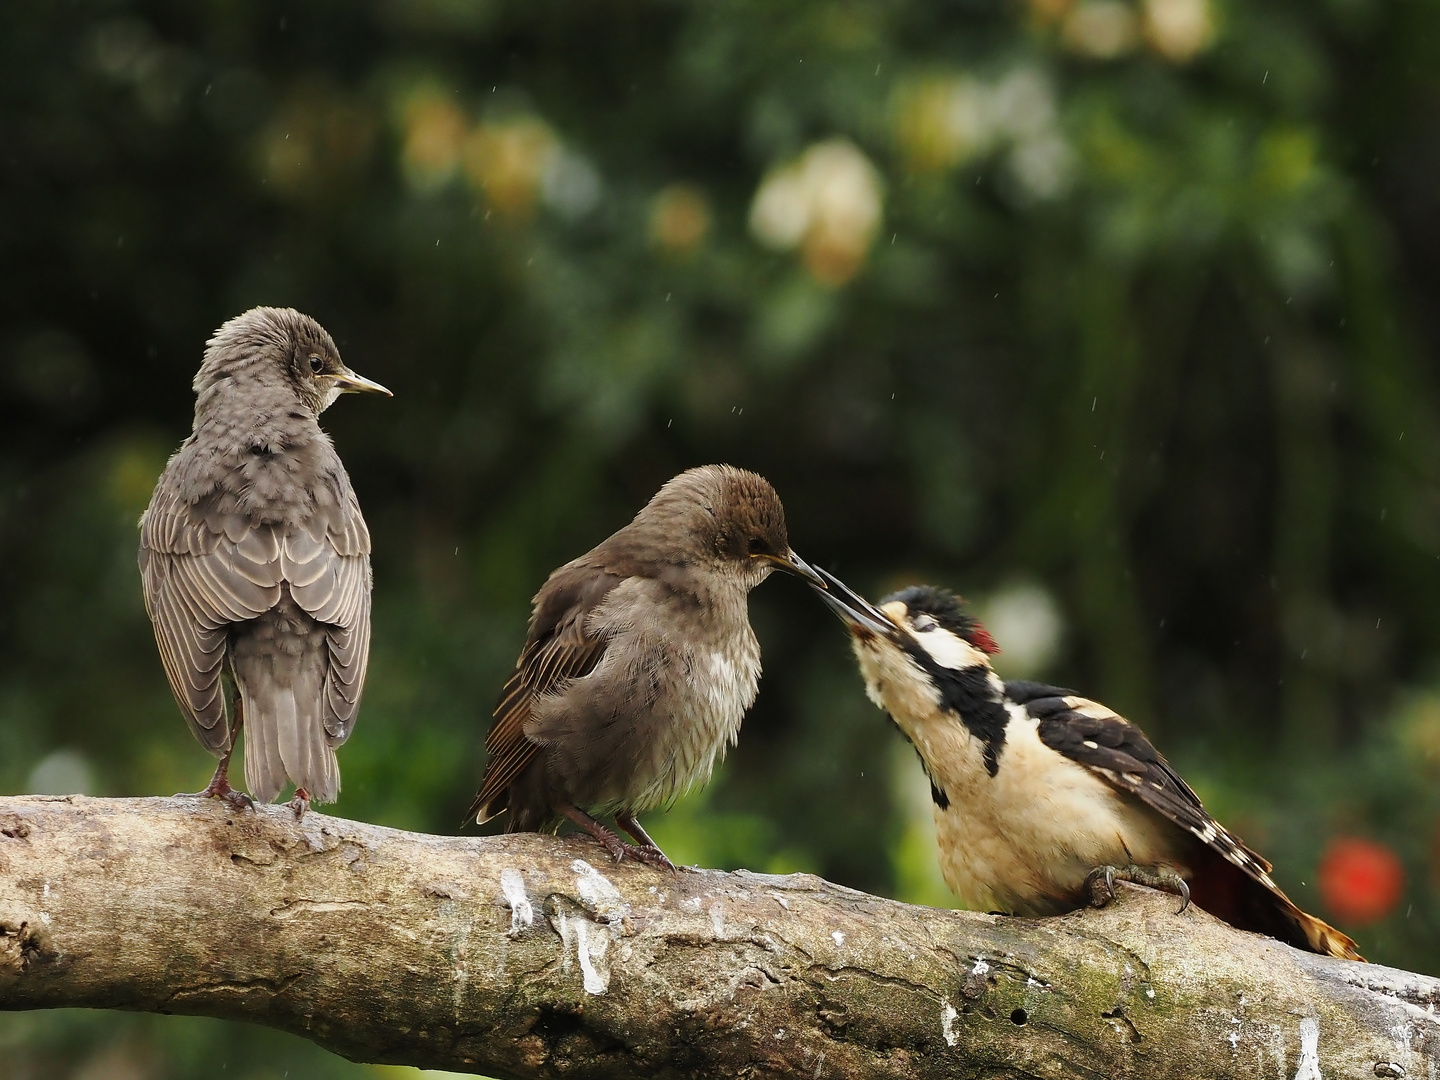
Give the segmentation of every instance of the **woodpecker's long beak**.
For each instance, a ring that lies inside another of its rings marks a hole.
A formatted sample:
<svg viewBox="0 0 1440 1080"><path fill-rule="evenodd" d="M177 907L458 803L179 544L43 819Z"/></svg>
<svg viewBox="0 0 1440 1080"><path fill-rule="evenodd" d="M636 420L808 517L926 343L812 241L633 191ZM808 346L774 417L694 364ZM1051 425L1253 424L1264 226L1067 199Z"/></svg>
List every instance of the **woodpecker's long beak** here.
<svg viewBox="0 0 1440 1080"><path fill-rule="evenodd" d="M392 392L381 384L360 375L347 367L342 369L340 373L331 376L335 385L340 392L355 392L376 393L394 397Z"/></svg>
<svg viewBox="0 0 1440 1080"><path fill-rule="evenodd" d="M817 570L800 557L794 550L790 549L782 555L770 555L756 556L772 563L778 568L799 576L814 588L824 590L827 586L825 581Z"/></svg>
<svg viewBox="0 0 1440 1080"><path fill-rule="evenodd" d="M814 589L822 600L840 619L851 633L861 637L878 636L894 642L902 642L906 633L889 615L852 590L832 574L820 568L816 576L820 578L825 588Z"/></svg>

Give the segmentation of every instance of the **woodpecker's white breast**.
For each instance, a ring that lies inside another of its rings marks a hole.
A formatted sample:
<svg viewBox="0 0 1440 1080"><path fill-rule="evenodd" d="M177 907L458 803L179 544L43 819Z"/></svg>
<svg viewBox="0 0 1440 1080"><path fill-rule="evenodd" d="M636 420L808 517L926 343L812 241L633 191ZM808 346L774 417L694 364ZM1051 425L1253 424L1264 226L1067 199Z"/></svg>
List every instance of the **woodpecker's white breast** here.
<svg viewBox="0 0 1440 1080"><path fill-rule="evenodd" d="M967 906L1036 916L1070 910L1082 902L1085 877L1098 865L1165 864L1189 873L1175 858L1183 838L1179 830L1081 765L1048 748L1039 738L1036 721L1019 704L1006 704L1007 722L994 776L985 765L985 745L954 712L944 707L937 683L904 650L876 639L855 639L855 649L871 700L886 710L919 751L934 785L949 805L935 804L940 863L946 882ZM947 645L934 649L926 638L959 640L941 630L917 637L937 661L947 648L960 660L963 654ZM999 679L990 671L991 686L1000 691Z"/></svg>

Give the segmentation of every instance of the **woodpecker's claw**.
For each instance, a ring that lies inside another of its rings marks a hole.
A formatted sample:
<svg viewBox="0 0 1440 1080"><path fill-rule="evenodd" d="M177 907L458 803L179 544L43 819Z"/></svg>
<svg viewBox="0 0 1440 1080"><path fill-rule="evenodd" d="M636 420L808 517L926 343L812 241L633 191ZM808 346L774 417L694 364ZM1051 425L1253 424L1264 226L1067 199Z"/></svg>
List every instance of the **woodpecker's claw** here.
<svg viewBox="0 0 1440 1080"><path fill-rule="evenodd" d="M1116 867L1108 865L1095 867L1085 879L1091 905L1098 908L1104 907L1117 899L1113 884L1117 879L1178 895L1182 900L1182 906L1175 914L1183 914L1190 905L1190 888L1185 879L1167 865L1151 868L1132 864L1124 867Z"/></svg>
<svg viewBox="0 0 1440 1080"><path fill-rule="evenodd" d="M305 788L299 787L287 805L295 814L297 820L303 819L310 806L310 797Z"/></svg>
<svg viewBox="0 0 1440 1080"><path fill-rule="evenodd" d="M1178 915L1182 914L1187 910L1191 901L1189 884L1177 874L1175 879L1178 883L1178 890L1182 900L1182 907L1175 913Z"/></svg>
<svg viewBox="0 0 1440 1080"><path fill-rule="evenodd" d="M1116 870L1114 866L1105 865L1092 870L1086 879L1087 890L1089 894L1091 907L1102 908L1117 899L1114 889L1114 881Z"/></svg>

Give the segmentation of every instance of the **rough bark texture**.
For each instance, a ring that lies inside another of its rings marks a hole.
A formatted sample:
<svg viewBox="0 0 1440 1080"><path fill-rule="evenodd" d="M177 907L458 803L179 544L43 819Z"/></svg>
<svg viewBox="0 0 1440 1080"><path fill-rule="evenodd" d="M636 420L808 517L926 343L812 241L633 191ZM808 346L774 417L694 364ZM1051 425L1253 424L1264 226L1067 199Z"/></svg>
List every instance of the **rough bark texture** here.
<svg viewBox="0 0 1440 1080"><path fill-rule="evenodd" d="M1440 1058L1440 982L1429 977L1313 956L1234 930L1195 910L1176 916L1174 898L1127 887L1110 909L1039 921L921 908L872 897L804 875L661 871L609 861L591 841L529 835L479 839L416 835L311 813L301 822L281 806L245 812L187 799L0 798L0 1009L78 1006L196 1014L252 1021L295 1032L350 1058L521 1077L743 1076L868 1077L1284 1077L1433 1077Z"/></svg>

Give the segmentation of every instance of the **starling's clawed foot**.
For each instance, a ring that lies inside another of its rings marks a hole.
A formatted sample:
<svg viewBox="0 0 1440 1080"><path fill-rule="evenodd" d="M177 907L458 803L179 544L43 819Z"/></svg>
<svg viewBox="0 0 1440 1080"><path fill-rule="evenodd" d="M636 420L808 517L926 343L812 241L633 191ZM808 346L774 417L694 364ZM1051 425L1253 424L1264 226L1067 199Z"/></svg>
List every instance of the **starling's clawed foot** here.
<svg viewBox="0 0 1440 1080"><path fill-rule="evenodd" d="M253 809L254 805L252 798L246 793L233 788L228 780L228 767L230 755L227 751L208 786L201 791L192 793L186 792L176 793L175 797L220 798L237 810Z"/></svg>
<svg viewBox="0 0 1440 1080"><path fill-rule="evenodd" d="M1115 900L1114 881L1121 880L1172 893L1182 898L1182 904L1177 914L1183 913L1190 906L1190 891L1188 883L1175 871L1167 865L1151 868L1132 864L1124 867L1117 867L1108 865L1096 867L1087 877L1086 882L1091 905L1098 908L1106 906Z"/></svg>
<svg viewBox="0 0 1440 1080"><path fill-rule="evenodd" d="M302 819L310 806L310 796L304 787L298 787L292 798L286 805L295 813L297 820Z"/></svg>
<svg viewBox="0 0 1440 1080"><path fill-rule="evenodd" d="M630 854L638 860L655 867L675 871L676 867L643 828L633 814L622 812L616 814L616 823L636 841L638 846L627 845Z"/></svg>
<svg viewBox="0 0 1440 1080"><path fill-rule="evenodd" d="M628 854L639 861L651 866L672 871L678 870L675 864L666 856L662 850L653 845L625 845Z"/></svg>
<svg viewBox="0 0 1440 1080"><path fill-rule="evenodd" d="M617 816L617 823L642 843L638 845L628 844L614 832L577 807L571 805L556 808L566 817L582 828L598 841L617 862L622 862L627 856L647 865L674 871L675 866L643 831L633 817L622 814Z"/></svg>
<svg viewBox="0 0 1440 1080"><path fill-rule="evenodd" d="M626 842L613 832L597 823L596 829L586 829L606 850L618 864L628 857L647 865L674 871L675 867L658 847L634 845Z"/></svg>

